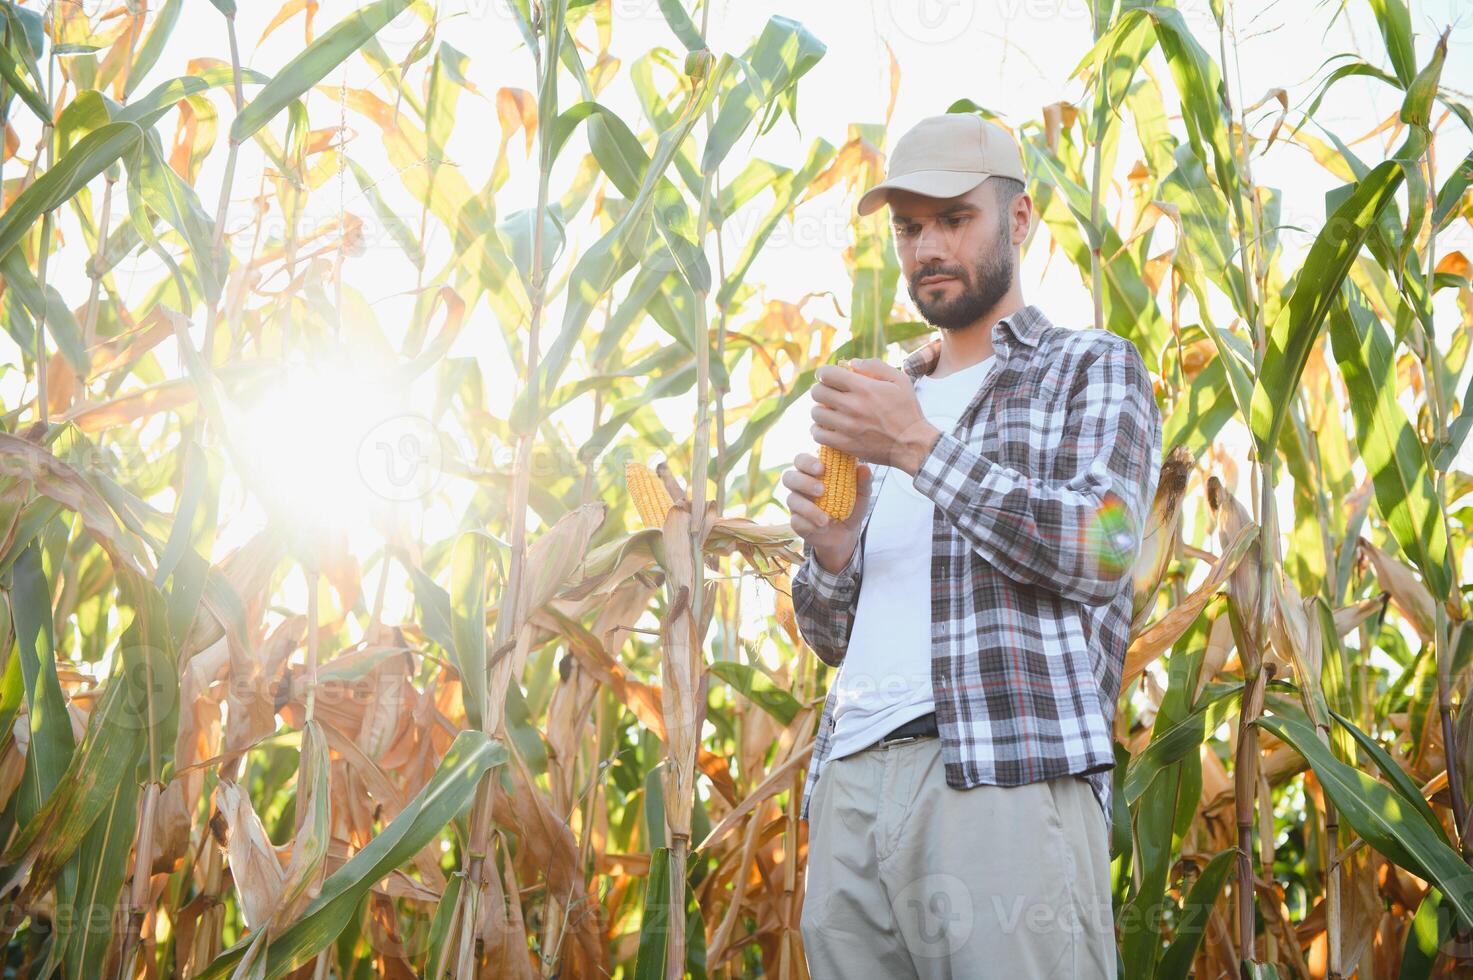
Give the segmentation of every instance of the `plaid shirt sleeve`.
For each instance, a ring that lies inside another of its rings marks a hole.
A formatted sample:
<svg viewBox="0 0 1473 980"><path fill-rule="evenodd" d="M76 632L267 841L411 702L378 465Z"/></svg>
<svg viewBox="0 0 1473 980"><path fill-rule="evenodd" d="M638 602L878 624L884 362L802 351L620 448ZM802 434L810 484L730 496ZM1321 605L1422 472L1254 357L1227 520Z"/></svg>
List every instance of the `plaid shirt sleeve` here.
<svg viewBox="0 0 1473 980"><path fill-rule="evenodd" d="M1082 358L1070 385L1064 432L1052 464L1052 479L1033 478L986 458L944 430L913 477L913 487L932 499L975 552L1011 579L1048 589L1088 605L1103 605L1119 594L1122 580L1131 569L1154 492L1160 424L1147 369L1135 345L1111 333Z"/></svg>
<svg viewBox="0 0 1473 980"><path fill-rule="evenodd" d="M790 582L796 623L805 640L824 664L837 667L846 653L859 593L863 561L862 544L857 544L847 566L836 573L828 571L816 559L811 545L805 542L803 548L805 560Z"/></svg>

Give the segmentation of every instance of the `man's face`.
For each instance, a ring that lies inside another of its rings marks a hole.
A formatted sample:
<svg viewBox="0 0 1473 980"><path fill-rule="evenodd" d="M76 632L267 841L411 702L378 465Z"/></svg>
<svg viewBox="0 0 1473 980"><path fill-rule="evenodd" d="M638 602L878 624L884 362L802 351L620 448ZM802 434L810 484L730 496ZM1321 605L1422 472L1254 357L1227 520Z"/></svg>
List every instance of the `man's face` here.
<svg viewBox="0 0 1473 980"><path fill-rule="evenodd" d="M992 181L986 181L964 194L953 198L938 198L897 190L888 195L893 231L909 295L926 321L942 329L953 330L967 327L991 311L1012 287L1015 271L1014 249L1026 233L1032 204L1021 194L1006 210L1000 205Z"/></svg>

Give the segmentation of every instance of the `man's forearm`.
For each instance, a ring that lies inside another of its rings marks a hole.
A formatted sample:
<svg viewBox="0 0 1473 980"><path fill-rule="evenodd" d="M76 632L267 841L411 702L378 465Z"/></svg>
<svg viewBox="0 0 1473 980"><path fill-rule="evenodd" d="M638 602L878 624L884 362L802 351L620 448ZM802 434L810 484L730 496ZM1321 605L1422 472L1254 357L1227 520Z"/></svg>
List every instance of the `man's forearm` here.
<svg viewBox="0 0 1473 980"><path fill-rule="evenodd" d="M830 568L827 561L835 556L820 557L812 545L804 545L806 558L791 580L795 617L800 632L822 661L837 668L845 655L854 619L862 573L862 549L855 545L846 559Z"/></svg>

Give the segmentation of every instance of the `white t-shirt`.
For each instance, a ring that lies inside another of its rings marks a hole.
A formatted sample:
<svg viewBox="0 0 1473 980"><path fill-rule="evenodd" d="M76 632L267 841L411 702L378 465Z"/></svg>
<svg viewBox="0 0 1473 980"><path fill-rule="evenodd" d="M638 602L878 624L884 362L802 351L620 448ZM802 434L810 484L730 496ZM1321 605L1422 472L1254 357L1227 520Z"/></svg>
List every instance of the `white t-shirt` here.
<svg viewBox="0 0 1473 980"><path fill-rule="evenodd" d="M935 710L931 672L931 569L934 502L912 486L912 478L902 470L880 466L874 471L879 493L865 531L862 580L849 644L836 681L835 724L831 760L862 750L899 725ZM918 401L926 419L942 431L951 432L990 370L995 357L991 357L939 379L924 375L914 382Z"/></svg>

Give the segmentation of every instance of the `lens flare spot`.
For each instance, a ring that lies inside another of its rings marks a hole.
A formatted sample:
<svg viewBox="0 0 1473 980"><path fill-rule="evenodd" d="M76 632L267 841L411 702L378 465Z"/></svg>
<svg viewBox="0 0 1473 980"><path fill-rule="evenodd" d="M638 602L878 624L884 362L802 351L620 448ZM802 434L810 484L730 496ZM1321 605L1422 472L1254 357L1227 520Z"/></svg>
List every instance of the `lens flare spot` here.
<svg viewBox="0 0 1473 980"><path fill-rule="evenodd" d="M1108 575L1121 574L1128 569L1135 551L1136 535L1133 522L1123 500L1114 494L1107 496L1097 509L1090 530L1090 546L1102 572Z"/></svg>

